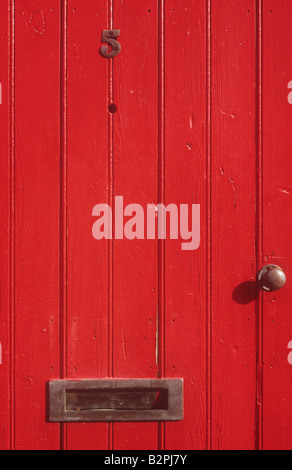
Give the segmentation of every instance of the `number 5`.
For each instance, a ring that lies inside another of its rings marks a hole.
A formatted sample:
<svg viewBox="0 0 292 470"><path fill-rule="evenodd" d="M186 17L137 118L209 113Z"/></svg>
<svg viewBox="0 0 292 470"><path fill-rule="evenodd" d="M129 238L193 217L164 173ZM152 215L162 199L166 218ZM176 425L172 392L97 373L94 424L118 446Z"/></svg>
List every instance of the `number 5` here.
<svg viewBox="0 0 292 470"><path fill-rule="evenodd" d="M104 46L101 47L100 52L102 56L108 58L112 58L118 55L121 51L121 45L117 40L117 39L120 35L120 30L104 30L102 34L102 41L103 43L107 43L110 47Z"/></svg>

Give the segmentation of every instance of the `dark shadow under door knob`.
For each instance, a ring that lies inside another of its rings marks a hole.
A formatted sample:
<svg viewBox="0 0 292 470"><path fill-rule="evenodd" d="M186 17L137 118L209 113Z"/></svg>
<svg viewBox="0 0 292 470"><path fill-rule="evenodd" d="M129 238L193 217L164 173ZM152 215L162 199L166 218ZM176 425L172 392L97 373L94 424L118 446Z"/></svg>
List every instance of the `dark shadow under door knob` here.
<svg viewBox="0 0 292 470"><path fill-rule="evenodd" d="M276 291L284 287L286 283L286 277L285 273L279 266L273 265L267 265L261 269L261 270L258 274L258 281L261 289L265 291L270 292Z"/></svg>

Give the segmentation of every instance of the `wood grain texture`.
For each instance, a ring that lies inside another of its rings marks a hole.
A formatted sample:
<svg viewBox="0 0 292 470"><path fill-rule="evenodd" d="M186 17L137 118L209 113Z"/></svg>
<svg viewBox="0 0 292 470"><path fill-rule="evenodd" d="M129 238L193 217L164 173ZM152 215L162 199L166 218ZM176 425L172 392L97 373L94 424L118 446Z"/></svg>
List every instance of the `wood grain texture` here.
<svg viewBox="0 0 292 470"><path fill-rule="evenodd" d="M212 95L212 126L211 130L212 158L211 186L212 190L212 448L224 450L241 449L253 449L255 445L255 361L256 357L255 330L256 267L255 262L255 193L256 189L255 118L256 112L255 13L255 2L251 0L241 0L237 2L213 0L211 14L212 41L211 47Z"/></svg>
<svg viewBox="0 0 292 470"><path fill-rule="evenodd" d="M150 0L135 3L135 9L132 3L115 0L114 5L114 28L121 28L122 53L114 60L114 79L113 98L118 110L114 117L113 139L114 157L113 192L115 196L124 195L124 206L132 203L141 204L145 209L148 204L158 204L158 184L157 180L158 158L158 25L158 0ZM114 241L113 282L113 372L115 378L156 378L158 369L156 343L157 336L158 282L158 240L125 240ZM114 426L114 448L122 450L131 448L135 450L158 449L158 424L138 424L130 425L118 424Z"/></svg>
<svg viewBox="0 0 292 470"><path fill-rule="evenodd" d="M16 85L15 106L15 149L16 171L15 198L16 216L15 239L15 434L15 448L23 450L29 449L50 450L58 449L60 441L58 424L47 423L46 386L48 379L58 377L60 367L59 346L59 229L60 185L59 181L60 167L59 108L60 104L59 35L59 2L55 0L39 0L16 2L15 19L15 81Z"/></svg>
<svg viewBox="0 0 292 470"><path fill-rule="evenodd" d="M291 130L292 108L288 101L288 84L291 80L291 50L292 46L291 27L292 1L288 0L281 2L270 0L263 2L263 43L264 47L263 66L263 233L264 237L263 250L265 264L276 264L286 271L288 282L284 289L278 292L264 295L263 312L263 422L263 449L287 450L291 448L292 436L292 418L291 395L292 390L291 367L288 362L288 344L292 339L291 308L292 295L291 282L291 264L292 194L292 181L291 162L292 140Z"/></svg>
<svg viewBox="0 0 292 470"><path fill-rule="evenodd" d="M106 27L108 11L108 2L73 0L68 3L67 30L67 173L63 182L67 187L66 193L67 221L67 317L66 351L67 378L108 378L109 339L108 322L109 309L108 294L109 253L107 240L97 242L92 236L92 227L93 223L92 212L94 205L101 203L108 203L108 157L109 135L107 106L108 102L108 62L98 54L102 30ZM108 449L108 424L78 424L67 426L67 449L92 450Z"/></svg>
<svg viewBox="0 0 292 470"><path fill-rule="evenodd" d="M11 239L12 235L11 216L11 206L12 202L11 197L11 152L12 148L11 141L11 85L10 81L11 77L11 52L10 45L11 37L10 33L11 29L9 9L9 1L3 1L0 5L0 28L1 32L0 41L0 64L1 76L0 80L1 86L0 90L1 94L0 103L0 137L1 155L0 178L0 284L1 288L0 307L0 394L1 398L0 417L0 446L1 450L9 450L11 443L11 384L10 380L12 367L10 335L12 330L11 325L11 299L10 295L11 265Z"/></svg>
<svg viewBox="0 0 292 470"><path fill-rule="evenodd" d="M207 372L206 367L207 272L206 259L207 251L206 228L207 224L206 213L207 137L207 86L206 67L207 47L206 38L207 14L205 1L184 1L183 8L180 0L173 0L166 2L165 19L165 204L188 204L190 214L192 204L201 204L201 248L197 251L181 251L181 240L167 240L165 244L165 372L167 377L184 377L185 418L183 422L165 425L165 449L206 449L206 418L207 414L206 383Z"/></svg>

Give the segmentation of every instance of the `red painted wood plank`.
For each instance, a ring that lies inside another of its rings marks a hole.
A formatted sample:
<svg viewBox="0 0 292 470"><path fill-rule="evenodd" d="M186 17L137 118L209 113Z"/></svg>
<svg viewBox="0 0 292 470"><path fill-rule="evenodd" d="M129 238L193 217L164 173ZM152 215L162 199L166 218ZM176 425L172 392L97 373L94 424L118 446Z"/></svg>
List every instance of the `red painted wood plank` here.
<svg viewBox="0 0 292 470"><path fill-rule="evenodd" d="M10 68L11 58L9 45L10 41L10 26L9 1L3 1L0 5L0 28L1 32L0 41L0 119L1 123L0 130L1 159L0 176L0 278L1 290L0 313L0 394L1 398L0 419L0 448L3 450L9 450L11 445L10 433L11 429L10 413L11 409L10 392L11 358L10 341L10 322L11 318L10 311L11 304L10 299L11 255L11 182L10 178L11 174L11 152L10 129L10 108L11 90L10 86L11 70Z"/></svg>
<svg viewBox="0 0 292 470"><path fill-rule="evenodd" d="M108 154L109 136L107 104L108 100L108 60L102 57L99 52L102 30L107 28L108 4L106 0L97 2L93 0L71 0L68 7L67 72L67 140L68 144L67 167L67 222L68 226L67 269L67 378L106 378L109 374L108 366L109 348L109 302L108 297L109 281L109 244L107 240L98 241L93 238L92 233L93 218L92 211L95 205L108 203ZM108 425L104 424L68 425L67 434L67 449L98 450L108 448Z"/></svg>
<svg viewBox="0 0 292 470"><path fill-rule="evenodd" d="M212 101L211 156L212 170L212 309L212 449L253 449L255 445L255 379L256 375L255 366L256 359L255 338L255 297L256 293L255 278L256 269L255 254L255 233L256 155L255 151L256 107L255 92L256 88L255 37L255 0L228 1L212 0L211 21L212 40L211 45Z"/></svg>
<svg viewBox="0 0 292 470"><path fill-rule="evenodd" d="M289 90L288 85L292 80L291 57L292 40L291 31L292 0L280 2L268 0L263 3L263 138L263 230L264 238L263 251L265 264L275 264L280 266L286 271L288 282L284 289L276 293L264 294L263 317L263 418L264 422L263 439L264 450L291 450L292 434L292 408L291 404L292 382L291 366L287 359L289 353L288 346L292 339L291 308L292 297L291 278L292 274L291 267L292 256L291 239L292 215L292 168L291 164L292 138L291 132L292 108L288 101Z"/></svg>
<svg viewBox="0 0 292 470"><path fill-rule="evenodd" d="M158 52L158 26L157 22L158 12L156 0L146 0L142 2L125 2L118 0L114 2L114 27L121 30L120 41L122 45L122 52L114 61L114 81L113 98L118 110L114 117L114 178L113 185L114 195L123 196L125 206L132 203L140 204L145 210L148 203L156 204L158 200L157 170L158 166L158 68L157 64ZM158 369L156 350L158 286L158 243L154 240L116 240L114 244L113 287L113 373L116 378L156 378ZM114 424L114 448L122 450L127 449L158 449L158 427L156 423L137 424Z"/></svg>
<svg viewBox="0 0 292 470"><path fill-rule="evenodd" d="M257 84L256 95L257 110L256 139L256 147L257 151L256 162L257 173L256 178L256 259L257 271L259 271L263 265L263 170L262 172L263 164L262 119L262 96L263 92L262 57L263 52L262 29L262 2L257 2L256 35ZM263 309L262 292L259 290L255 305L256 311L256 343L257 345L256 360L256 449L262 450L263 413L263 394L262 383L263 375L262 371L263 353Z"/></svg>
<svg viewBox="0 0 292 470"><path fill-rule="evenodd" d="M178 449L206 449L207 422L206 424L207 408L206 371L207 271L207 240L206 236L207 220L207 194L206 189L207 167L207 76L206 72L207 48L207 19L206 2L189 0L173 0L166 2L165 17L165 204L189 204L189 215L193 204L201 204L201 245L198 251L182 251L181 240L167 240L165 245L165 372L167 377L184 377L185 421L166 425L165 434L165 450Z"/></svg>
<svg viewBox="0 0 292 470"><path fill-rule="evenodd" d="M165 205L165 52L166 48L165 41L165 0L159 0L158 5L158 89L158 122L159 126L158 147L158 200L160 205ZM165 377L165 371L166 367L165 362L165 286L165 239L159 239L158 244L158 301L157 324L157 351L158 377ZM165 450L165 423L159 423L159 439L158 446L159 450Z"/></svg>
<svg viewBox="0 0 292 470"><path fill-rule="evenodd" d="M67 154L68 150L67 141L68 134L67 125L67 109L68 79L67 75L68 35L68 1L66 0L60 6L60 320L60 378L66 378L67 374L67 283L67 235L67 173L68 169ZM67 447L67 425L61 422L60 431L60 449L64 451Z"/></svg>
<svg viewBox="0 0 292 470"><path fill-rule="evenodd" d="M51 450L58 449L60 441L59 425L47 423L47 411L46 386L48 379L59 377L59 221L60 193L59 176L60 172L59 109L59 2L56 0L16 1L15 22L16 44L16 131L15 135L16 153L16 193L15 268L16 272L15 323L15 431L15 449Z"/></svg>

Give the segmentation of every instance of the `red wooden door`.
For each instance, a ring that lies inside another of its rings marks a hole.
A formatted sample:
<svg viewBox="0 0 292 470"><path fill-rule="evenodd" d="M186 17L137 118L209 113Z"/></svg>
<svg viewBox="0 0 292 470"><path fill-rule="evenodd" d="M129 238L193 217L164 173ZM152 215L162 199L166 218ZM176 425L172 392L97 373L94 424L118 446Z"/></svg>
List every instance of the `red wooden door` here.
<svg viewBox="0 0 292 470"><path fill-rule="evenodd" d="M292 176L290 154L292 150L292 85L290 20L292 13L292 0L75 0L2 0L0 6L0 80L1 158L0 181L0 281L1 285L0 324L0 441L2 449L188 450L193 449L291 449L292 435L292 359L291 282ZM53 379L108 379L184 378L184 419L174 423L50 423L48 405L48 382ZM99 203L113 207L116 195L124 198L124 205L199 204L201 209L200 248L182 251L180 239L122 239L118 236L97 241L92 235L93 209ZM279 265L287 274L287 285L274 293L260 292L256 280L259 269L268 264ZM112 60L100 55L102 31L120 29L121 52Z"/></svg>

